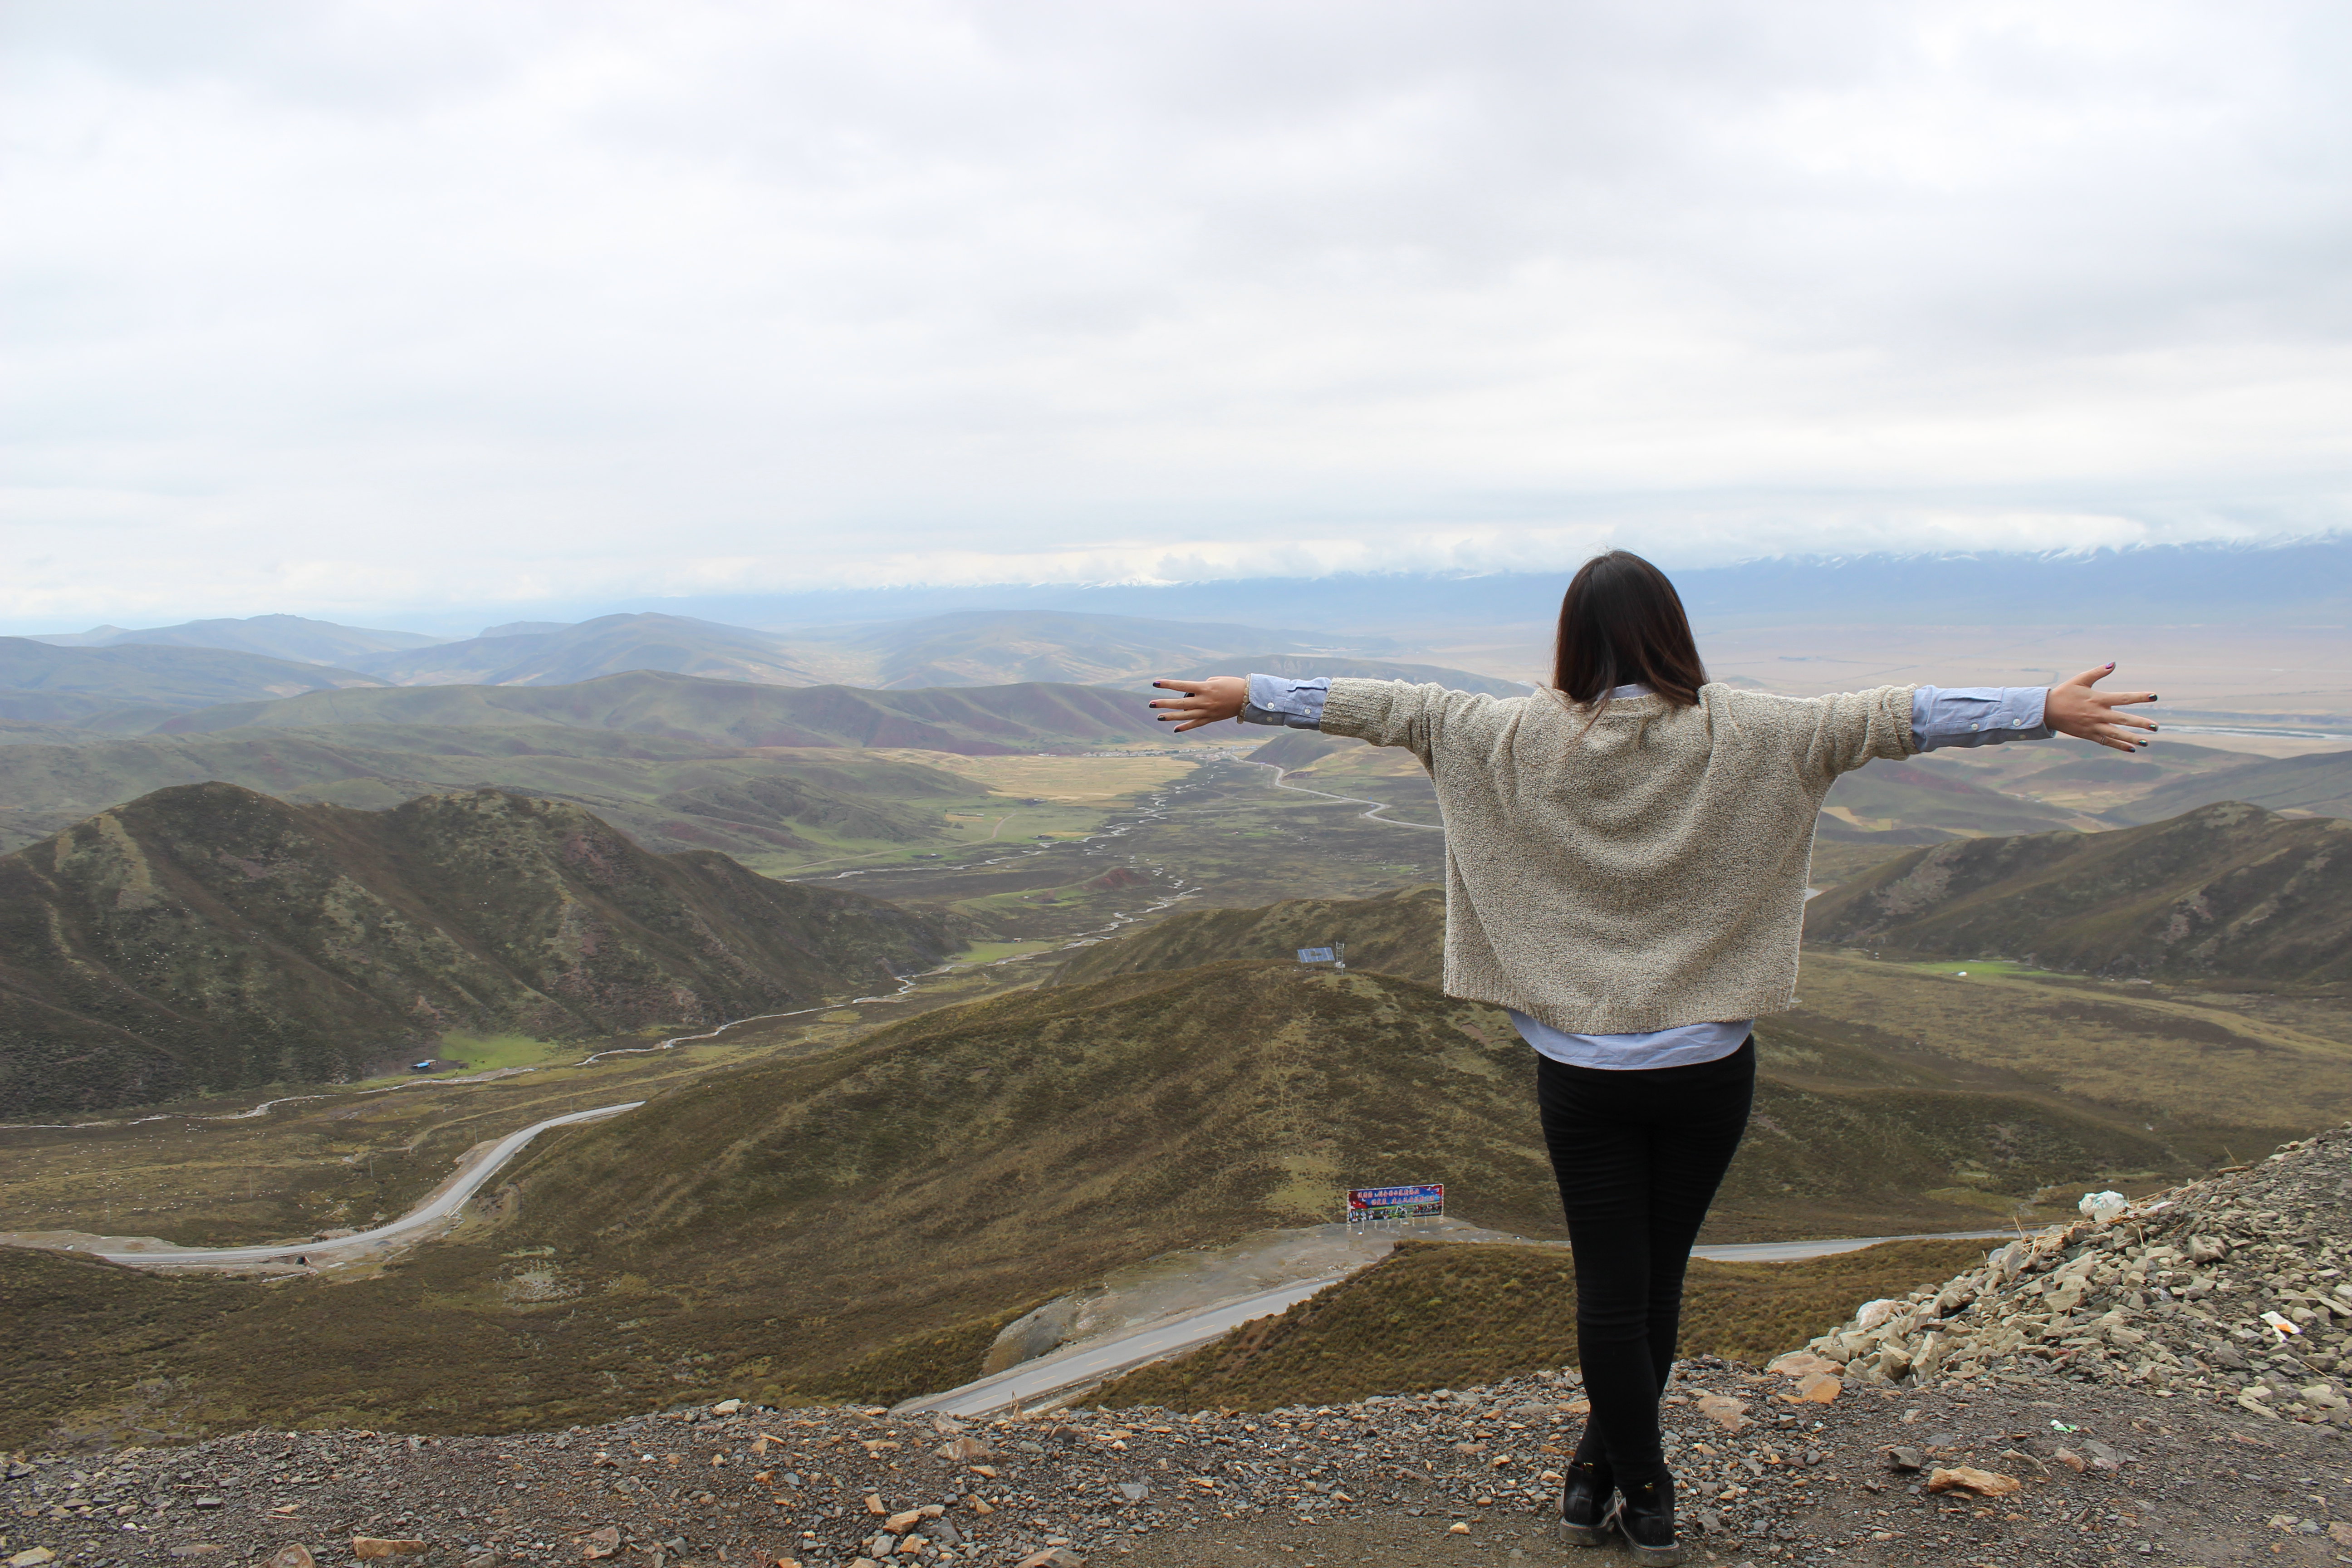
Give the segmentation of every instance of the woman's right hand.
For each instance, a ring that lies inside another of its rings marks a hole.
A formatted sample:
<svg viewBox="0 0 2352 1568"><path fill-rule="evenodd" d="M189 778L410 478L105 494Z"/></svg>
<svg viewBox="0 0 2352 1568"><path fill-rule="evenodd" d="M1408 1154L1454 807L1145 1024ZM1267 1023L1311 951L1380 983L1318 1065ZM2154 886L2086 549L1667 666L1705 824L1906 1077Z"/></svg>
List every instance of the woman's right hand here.
<svg viewBox="0 0 2352 1568"><path fill-rule="evenodd" d="M1176 723L1176 733L1239 716L1247 700L1248 683L1244 678L1223 677L1202 682L1160 679L1153 681L1155 688L1181 692L1182 696L1153 700L1150 706L1163 710L1157 715L1161 723Z"/></svg>
<svg viewBox="0 0 2352 1568"><path fill-rule="evenodd" d="M2116 666L2111 663L2084 671L2048 689L2045 699L2044 721L2055 731L2129 753L2136 752L2147 743L2137 736L2136 731L2156 731L2158 726L2151 721L2115 710L2122 705L2158 701L2157 693L2100 693L2092 689L2095 682L2113 673Z"/></svg>

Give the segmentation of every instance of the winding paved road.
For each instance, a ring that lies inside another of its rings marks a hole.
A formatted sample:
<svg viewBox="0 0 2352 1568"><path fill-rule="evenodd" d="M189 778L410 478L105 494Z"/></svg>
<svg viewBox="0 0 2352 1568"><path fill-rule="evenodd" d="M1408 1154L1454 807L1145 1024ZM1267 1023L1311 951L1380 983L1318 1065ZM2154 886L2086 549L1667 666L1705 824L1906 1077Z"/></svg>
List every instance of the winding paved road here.
<svg viewBox="0 0 2352 1568"><path fill-rule="evenodd" d="M117 1251L81 1247L66 1248L128 1265L235 1266L325 1262L416 1236L456 1215L467 1201L542 1131L623 1114L642 1105L642 1100L546 1119L508 1135L466 1170L456 1175L408 1213L383 1226L332 1239L227 1247L194 1247L160 1244Z"/></svg>
<svg viewBox="0 0 2352 1568"><path fill-rule="evenodd" d="M1250 765L1267 767L1275 772L1274 787L1306 794L1338 802L1366 805L1374 808L1359 816L1362 818L1423 831L1444 832L1443 826L1413 823L1399 818L1382 816L1383 812L1397 808L1394 804L1349 796L1295 784L1285 782L1288 771L1276 764L1250 762Z"/></svg>
<svg viewBox="0 0 2352 1568"><path fill-rule="evenodd" d="M1066 1391L1086 1388L1138 1367L1195 1349L1255 1319L1276 1315L1335 1283L1339 1277L1325 1276L1263 1290L1128 1332L1077 1343L944 1393L907 1401L896 1408L900 1411L931 1411L973 1418L995 1415L1017 1404L1034 1406ZM1700 1246L1693 1256L1722 1261L1789 1261L1843 1253L1889 1241L1915 1239L1979 1239L2010 1237L2010 1230Z"/></svg>

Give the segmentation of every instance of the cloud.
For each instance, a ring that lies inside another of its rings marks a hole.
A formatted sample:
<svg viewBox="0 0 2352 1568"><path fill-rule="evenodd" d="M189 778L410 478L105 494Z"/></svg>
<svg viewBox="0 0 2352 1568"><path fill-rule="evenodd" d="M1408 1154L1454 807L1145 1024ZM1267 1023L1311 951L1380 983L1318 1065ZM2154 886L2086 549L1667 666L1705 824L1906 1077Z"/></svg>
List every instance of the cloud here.
<svg viewBox="0 0 2352 1568"><path fill-rule="evenodd" d="M2352 378L2347 16L2316 5L1638 5L1316 3L614 4L15 0L5 168L9 545L0 616L26 626L289 608L362 616L404 606L909 581L1120 579L1367 566L1552 565L1611 539L1697 561L1792 548L1994 547L2258 535L2344 524Z"/></svg>

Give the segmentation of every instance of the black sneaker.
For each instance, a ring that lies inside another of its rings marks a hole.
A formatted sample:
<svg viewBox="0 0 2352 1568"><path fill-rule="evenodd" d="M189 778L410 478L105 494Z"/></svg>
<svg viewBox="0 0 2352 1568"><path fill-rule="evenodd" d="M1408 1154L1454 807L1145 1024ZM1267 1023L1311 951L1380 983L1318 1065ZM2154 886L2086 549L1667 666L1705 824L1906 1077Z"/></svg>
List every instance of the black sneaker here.
<svg viewBox="0 0 2352 1568"><path fill-rule="evenodd" d="M1592 1547L1603 1544L1609 1529L1607 1511L1615 1488L1610 1468L1605 1461L1570 1462L1563 1488L1559 1523L1560 1535L1567 1544Z"/></svg>
<svg viewBox="0 0 2352 1568"><path fill-rule="evenodd" d="M1676 1541L1673 1479L1662 1469L1657 1477L1621 1488L1619 1499L1605 1522L1623 1535L1637 1562L1664 1568L1685 1562L1685 1550Z"/></svg>

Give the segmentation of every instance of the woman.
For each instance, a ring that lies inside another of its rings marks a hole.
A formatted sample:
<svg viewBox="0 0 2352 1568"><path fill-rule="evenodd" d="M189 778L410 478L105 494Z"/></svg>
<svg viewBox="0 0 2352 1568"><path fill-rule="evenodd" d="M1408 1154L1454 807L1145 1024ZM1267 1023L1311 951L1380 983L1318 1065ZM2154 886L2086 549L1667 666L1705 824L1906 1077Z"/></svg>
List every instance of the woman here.
<svg viewBox="0 0 2352 1568"><path fill-rule="evenodd" d="M1674 1357L1683 1280L1690 1247L1746 1127L1755 1079L1754 1018L1792 1006L1811 839L1822 799L1840 773L1936 748L2070 734L2129 752L2156 724L2116 710L2157 697L2095 693L2112 663L2052 688L1948 689L1895 687L1797 700L1708 683L1678 595L1663 573L1639 556L1614 551L1586 563L1566 591L1559 622L1554 689L1511 700L1372 679L1160 681L1161 719L1185 731L1226 719L1316 728L1412 751L1432 775L1447 828L1445 991L1505 1008L1538 1056L1538 1109L1569 1222L1579 1293L1580 1356L1592 1414L1568 1471L1561 1525L1570 1542L1595 1546L1615 1527L1646 1563L1677 1563L1671 1478L1662 1458L1657 1407Z"/></svg>

